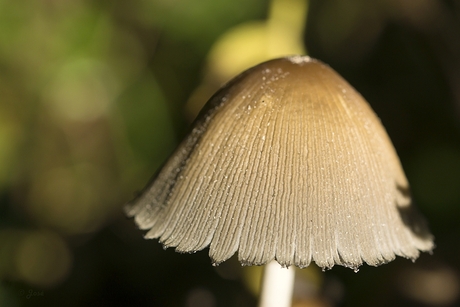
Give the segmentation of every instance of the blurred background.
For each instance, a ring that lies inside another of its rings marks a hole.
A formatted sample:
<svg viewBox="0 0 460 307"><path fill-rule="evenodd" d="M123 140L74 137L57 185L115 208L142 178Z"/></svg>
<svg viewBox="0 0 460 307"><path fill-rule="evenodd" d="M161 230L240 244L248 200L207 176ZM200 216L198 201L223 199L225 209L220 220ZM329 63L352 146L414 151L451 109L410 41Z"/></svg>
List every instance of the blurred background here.
<svg viewBox="0 0 460 307"><path fill-rule="evenodd" d="M429 221L437 246L432 255L424 254L414 263L403 258L377 268L363 266L358 273L339 267L323 272L314 265L298 273L294 306L460 306L460 1L452 0L218 0L133 0L129 1L49 0L20 1L0 0L0 306L255 306L260 268L242 268L234 258L216 268L212 267L206 250L189 255L177 254L171 248L165 251L157 241L145 241L133 221L123 217L122 206L144 185L182 138L199 109L220 85L249 66L274 57L292 54L308 54L329 64L351 83L369 102L381 119L396 147L411 185L414 201Z"/></svg>

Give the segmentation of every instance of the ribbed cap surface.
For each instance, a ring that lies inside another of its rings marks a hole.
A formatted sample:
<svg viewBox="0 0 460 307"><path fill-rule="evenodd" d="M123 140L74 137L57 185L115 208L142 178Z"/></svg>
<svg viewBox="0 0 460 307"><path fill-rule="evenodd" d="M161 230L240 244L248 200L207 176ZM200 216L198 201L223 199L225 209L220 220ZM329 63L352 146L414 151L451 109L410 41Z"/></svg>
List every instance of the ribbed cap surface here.
<svg viewBox="0 0 460 307"><path fill-rule="evenodd" d="M296 56L265 62L244 72L231 81L212 97L200 114L190 133L143 192L126 206L127 215L134 217L139 228L147 230L146 238L158 238L166 247L175 247L178 252L194 252L210 246L210 256L214 264L221 263L237 252L240 262L246 265L262 265L275 258L282 266L306 267L313 261L320 267L329 268L336 264L355 269L364 262L370 265L377 265L393 260L396 255L416 259L421 251L430 251L433 247L433 239L423 220L411 205L408 184L396 153L380 121L363 98L331 68L308 57Z"/></svg>

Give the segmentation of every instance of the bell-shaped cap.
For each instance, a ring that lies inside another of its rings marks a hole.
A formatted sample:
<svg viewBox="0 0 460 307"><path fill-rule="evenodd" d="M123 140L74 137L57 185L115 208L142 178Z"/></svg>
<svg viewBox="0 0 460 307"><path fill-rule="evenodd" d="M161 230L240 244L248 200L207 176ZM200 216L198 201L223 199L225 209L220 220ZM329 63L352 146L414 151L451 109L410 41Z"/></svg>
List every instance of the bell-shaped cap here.
<svg viewBox="0 0 460 307"><path fill-rule="evenodd" d="M192 130L146 188L126 206L126 211L141 229L148 230L145 238L158 238L167 247L176 247L177 252L194 252L210 246L209 254L214 264L219 264L238 252L239 261L245 265L261 265L275 259L283 266L307 267L313 260L320 267L329 268L337 264L355 269L364 262L370 265L377 265L393 260L396 255L412 259L418 258L419 251L430 251L433 247L433 239L423 219L412 206L407 181L394 148L381 123L362 96L332 69L318 61L305 56L295 56L267 61L240 74L217 92L208 102L193 125Z"/></svg>

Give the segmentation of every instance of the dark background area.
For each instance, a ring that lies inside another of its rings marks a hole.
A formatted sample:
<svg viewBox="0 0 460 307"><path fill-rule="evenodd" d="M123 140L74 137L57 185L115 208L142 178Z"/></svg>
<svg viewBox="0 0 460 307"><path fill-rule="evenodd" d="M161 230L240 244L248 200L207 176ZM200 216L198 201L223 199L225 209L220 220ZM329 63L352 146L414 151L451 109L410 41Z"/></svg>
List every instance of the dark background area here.
<svg viewBox="0 0 460 307"><path fill-rule="evenodd" d="M149 179L185 134L192 119L209 96L224 82L244 69L267 59L291 54L304 53L328 63L364 96L381 119L397 150L410 183L414 201L429 222L437 246L432 255L423 254L415 263L401 258L377 268L364 265L358 273L339 267L323 272L314 265L298 273L294 306L460 306L460 1L406 0L353 1L261 0L207 0L59 1L51 0L29 1L0 0L0 306L255 306L260 268L242 268L234 258L217 268L212 267L206 250L188 255L166 250L155 240L145 241L133 221L124 217L122 207Z"/></svg>

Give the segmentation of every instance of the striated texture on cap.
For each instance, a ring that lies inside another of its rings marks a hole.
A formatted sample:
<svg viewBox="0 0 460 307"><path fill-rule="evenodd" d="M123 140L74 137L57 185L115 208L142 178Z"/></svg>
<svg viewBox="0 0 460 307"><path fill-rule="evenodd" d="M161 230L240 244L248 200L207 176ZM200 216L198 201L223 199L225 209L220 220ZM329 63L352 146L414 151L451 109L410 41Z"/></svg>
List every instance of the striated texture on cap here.
<svg viewBox="0 0 460 307"><path fill-rule="evenodd" d="M396 255L412 259L418 258L419 251L430 251L433 247L433 239L423 219L411 205L408 183L392 144L379 120L362 96L332 69L318 61L304 56L295 56L268 61L243 72L215 94L203 109L189 134L147 187L126 206L126 211L141 229L148 230L145 238L158 238L167 247L175 247L178 252L194 252L210 246L209 254L214 264L219 264L237 252L240 262L245 265L261 265L275 259L283 266L307 267L313 260L319 267L330 268L337 264L355 269L365 262L373 266L393 260Z"/></svg>

